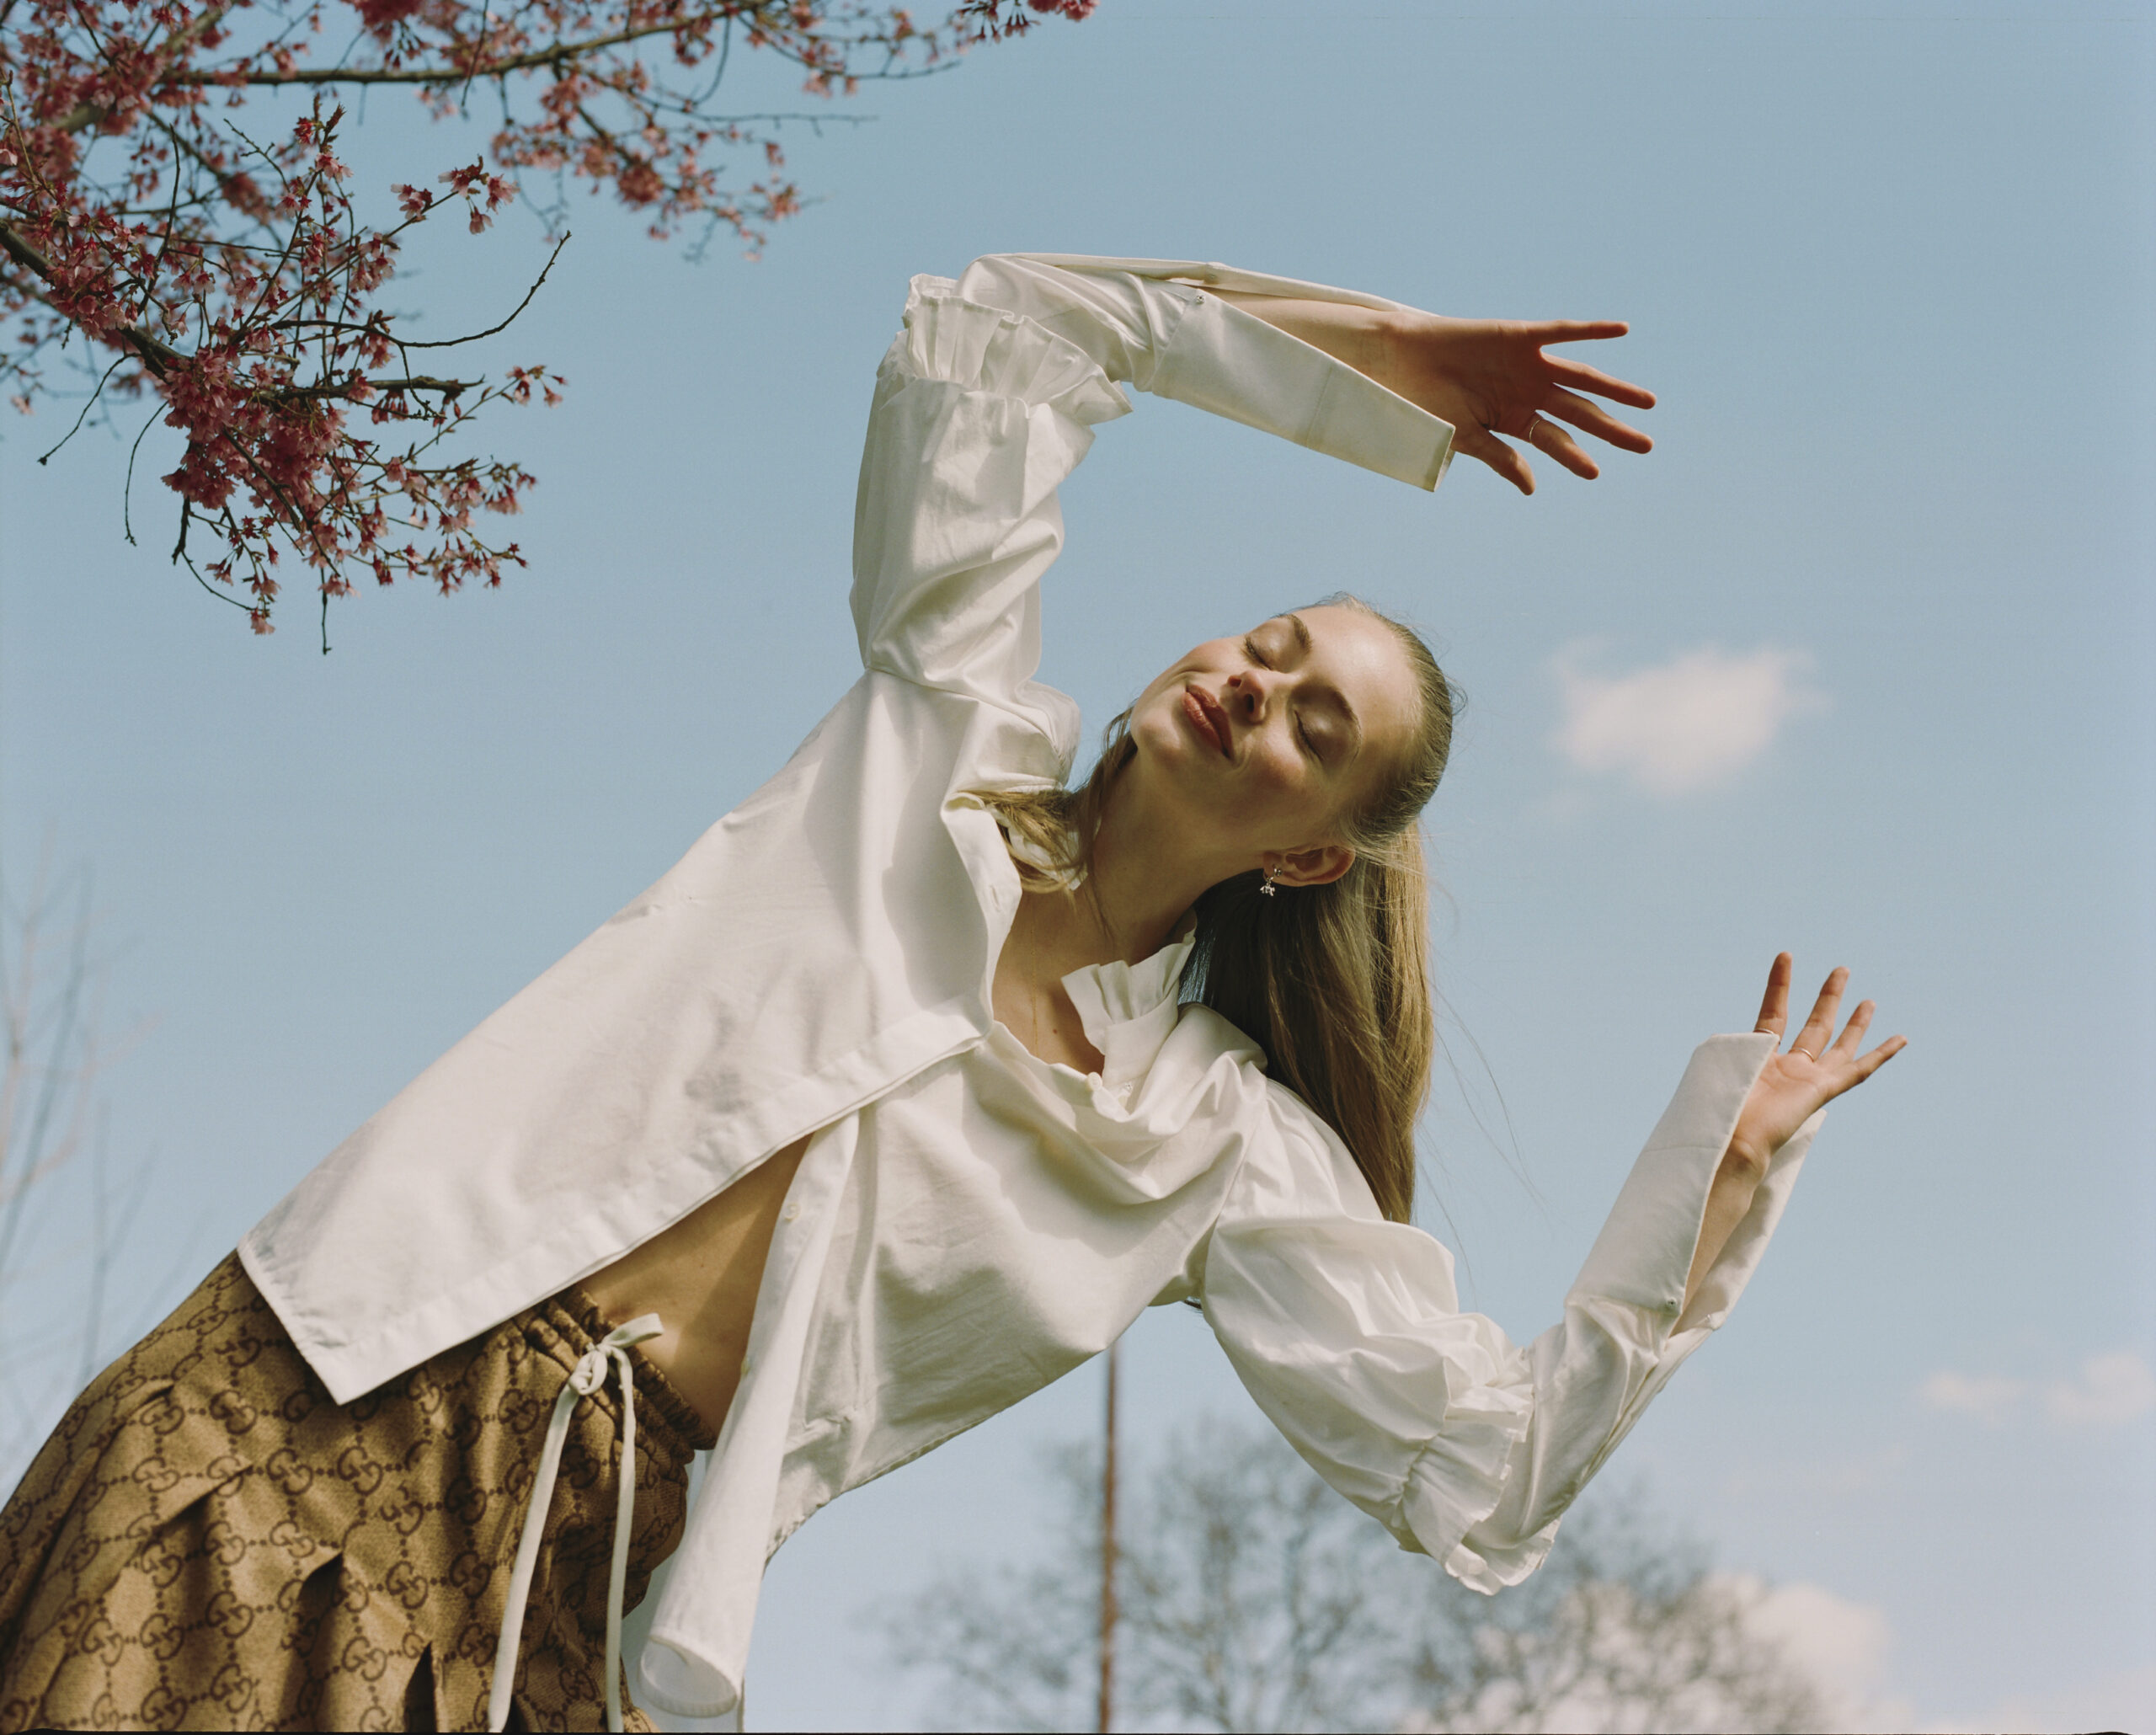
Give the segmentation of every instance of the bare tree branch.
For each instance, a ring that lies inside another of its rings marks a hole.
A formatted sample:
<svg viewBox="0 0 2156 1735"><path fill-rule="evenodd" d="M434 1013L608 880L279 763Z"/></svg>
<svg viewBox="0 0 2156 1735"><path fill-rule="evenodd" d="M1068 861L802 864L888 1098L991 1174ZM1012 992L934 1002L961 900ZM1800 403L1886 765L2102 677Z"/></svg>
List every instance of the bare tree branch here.
<svg viewBox="0 0 2156 1735"><path fill-rule="evenodd" d="M1211 1423L1177 1440L1145 1478L1129 1477L1135 1509L1123 1551L1118 1670L1129 1727L1221 1731L1789 1730L1831 1727L1821 1693L1752 1622L1746 1595L1652 1519L1638 1496L1604 1497L1570 1516L1551 1560L1523 1585L1487 1599L1453 1581L1436 1562L1401 1553L1380 1528L1332 1492L1278 1439ZM1098 1460L1065 1452L1050 1471L1062 1513L1053 1542L1035 1567L953 1572L886 1620L894 1663L937 1681L932 1704L947 1727L1065 1729L1090 1726L1085 1690L1095 1642L1090 1605Z"/></svg>
<svg viewBox="0 0 2156 1735"><path fill-rule="evenodd" d="M142 1192L138 1165L115 1175L97 1083L146 1030L110 1040L103 1028L103 968L93 948L94 916L89 874L55 875L49 840L20 904L0 889L0 1481L10 1484L23 1460L103 1351L114 1270ZM88 1194L82 1232L67 1233L66 1208L79 1177ZM66 1314L72 1284L83 1285L83 1313L72 1331ZM31 1316L24 1325L11 1319L19 1311ZM115 1191L127 1201L115 1209Z"/></svg>

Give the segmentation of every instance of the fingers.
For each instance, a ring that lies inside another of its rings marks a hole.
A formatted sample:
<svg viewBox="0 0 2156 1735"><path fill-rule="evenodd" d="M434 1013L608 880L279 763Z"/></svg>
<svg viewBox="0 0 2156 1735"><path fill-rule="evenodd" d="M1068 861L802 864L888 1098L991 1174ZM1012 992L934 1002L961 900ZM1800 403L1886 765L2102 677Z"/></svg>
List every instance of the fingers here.
<svg viewBox="0 0 2156 1735"><path fill-rule="evenodd" d="M1772 1034L1779 1040L1785 1028L1789 989L1793 973L1793 958L1785 952L1778 954L1772 965L1755 1032Z"/></svg>
<svg viewBox="0 0 2156 1735"><path fill-rule="evenodd" d="M1541 360L1550 380L1560 385L1592 392L1633 408L1651 409L1656 403L1654 393L1572 359L1545 355Z"/></svg>
<svg viewBox="0 0 2156 1735"><path fill-rule="evenodd" d="M1856 1055L1876 1009L1875 1002L1867 999L1857 1006L1842 1032L1828 1052L1839 1063L1847 1063Z"/></svg>
<svg viewBox="0 0 2156 1735"><path fill-rule="evenodd" d="M1815 1061L1821 1060L1834 1033L1834 1023L1849 973L1845 968L1837 967L1829 975L1822 987L1806 1020L1792 1045L1792 1052L1801 1049Z"/></svg>
<svg viewBox="0 0 2156 1735"><path fill-rule="evenodd" d="M1561 387L1554 387L1543 404L1544 413L1562 419L1622 449L1642 454L1653 449L1651 437L1609 415L1602 407Z"/></svg>
<svg viewBox="0 0 2156 1735"><path fill-rule="evenodd" d="M1776 1089L1806 1093L1813 1109L1842 1095L1871 1076L1906 1046L1906 1039L1898 1034L1886 1039L1867 1053L1859 1052L1876 1008L1870 999L1859 1003L1837 1038L1833 1025L1849 972L1838 966L1827 979L1802 1028L1779 1061L1771 1057L1763 1078L1777 1078ZM1784 1028L1793 968L1790 954L1783 952L1774 960L1755 1031L1780 1038ZM1801 1053L1808 1065L1790 1065Z"/></svg>
<svg viewBox="0 0 2156 1735"><path fill-rule="evenodd" d="M1870 1051L1854 1060L1848 1082L1841 1087L1845 1090L1862 1082L1906 1047L1906 1038L1897 1034L1883 1041Z"/></svg>
<svg viewBox="0 0 2156 1735"><path fill-rule="evenodd" d="M1833 1033L1834 1022L1849 973L1839 966L1828 975L1806 1022L1787 1051L1790 1056L1801 1053L1829 1076L1817 1079L1829 1101L1865 1080L1906 1046L1906 1039L1898 1034L1886 1039L1867 1053L1859 1052L1876 1012L1876 1003L1868 999L1856 1006L1838 1038ZM1791 955L1784 952L1774 959L1755 1032L1780 1036L1784 1028L1793 968Z"/></svg>
<svg viewBox="0 0 2156 1735"><path fill-rule="evenodd" d="M1846 1076L1836 1084L1835 1095L1853 1087L1868 1077L1906 1046L1906 1039L1898 1034L1884 1040L1866 1054L1859 1052L1876 1009L1874 1001L1867 1000L1859 1004L1830 1053L1838 1065L1847 1069Z"/></svg>
<svg viewBox="0 0 2156 1735"><path fill-rule="evenodd" d="M1454 450L1483 462L1524 494L1532 494L1535 486L1532 470L1516 449L1497 438L1486 429L1464 424L1454 429Z"/></svg>
<svg viewBox="0 0 2156 1735"><path fill-rule="evenodd" d="M1904 1038L1897 1034L1881 1043L1866 1054L1854 1055L1853 1048L1850 1057L1822 1082L1822 1104L1831 1102L1865 1081L1907 1045ZM1838 1043L1835 1051L1838 1060L1841 1058Z"/></svg>
<svg viewBox="0 0 2156 1735"><path fill-rule="evenodd" d="M1598 466L1561 425L1544 416L1530 423L1526 435L1529 444L1576 475L1592 481L1598 477Z"/></svg>
<svg viewBox="0 0 2156 1735"><path fill-rule="evenodd" d="M1614 339L1629 333L1628 323L1619 321L1555 321L1524 322L1514 328L1539 344Z"/></svg>

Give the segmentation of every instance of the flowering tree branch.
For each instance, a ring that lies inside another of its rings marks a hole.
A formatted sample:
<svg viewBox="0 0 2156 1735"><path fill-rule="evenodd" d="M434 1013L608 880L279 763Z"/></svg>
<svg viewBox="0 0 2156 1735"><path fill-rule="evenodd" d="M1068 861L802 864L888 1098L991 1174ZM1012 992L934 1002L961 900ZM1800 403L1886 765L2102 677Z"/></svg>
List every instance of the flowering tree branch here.
<svg viewBox="0 0 2156 1735"><path fill-rule="evenodd" d="M488 403L558 403L561 377L539 366L510 367L499 382L414 371L408 351L455 347L499 334L531 301L559 252L567 182L607 188L664 239L693 224L760 248L770 226L802 208L775 131L792 115L725 115L712 106L735 46L793 63L818 97L937 69L964 46L1022 33L1042 14L1086 17L1094 0L963 0L943 25L925 29L889 0L0 0L0 318L16 328L0 371L25 414L53 391L47 368L67 352L94 382L77 424L108 399L154 395L152 415L186 436L184 456L163 482L181 497L175 558L267 633L287 557L306 570L323 601L350 593L355 576L419 576L446 593L525 563L518 546L481 535L475 515L512 515L533 478L515 463L456 456L446 446ZM487 330L424 342L404 339L380 300L407 231L455 206L475 235L536 177L552 183L546 215L560 239L516 309ZM488 89L501 115L483 158L444 172L431 188L398 185L393 221L363 219L339 152L341 87L409 86L437 118L461 111L475 84ZM231 115L286 92L310 103L257 141ZM719 157L746 149L758 166L746 185L726 185ZM188 542L198 524L218 547L198 564ZM356 33L328 29L349 12Z"/></svg>

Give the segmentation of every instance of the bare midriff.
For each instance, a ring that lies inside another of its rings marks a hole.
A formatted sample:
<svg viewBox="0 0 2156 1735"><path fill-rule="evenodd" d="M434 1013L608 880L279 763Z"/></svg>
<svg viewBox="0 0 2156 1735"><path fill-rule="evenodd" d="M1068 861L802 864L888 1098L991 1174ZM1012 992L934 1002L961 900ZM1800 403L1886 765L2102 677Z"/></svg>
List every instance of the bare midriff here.
<svg viewBox="0 0 2156 1735"><path fill-rule="evenodd" d="M664 1331L641 1346L693 1406L714 1435L722 1425L739 1384L762 1275L784 1200L808 1142L805 1138L777 1151L720 1193L581 1284L608 1320L616 1326L648 1311L659 1314ZM1036 936L1054 900L1029 892L1022 901L1012 937L998 960L992 990L995 1016L1037 1058L1096 1073L1103 1065L1059 980L1064 969L1095 958L1060 955Z"/></svg>
<svg viewBox="0 0 2156 1735"><path fill-rule="evenodd" d="M646 1312L657 1312L665 1329L641 1347L691 1404L713 1435L723 1423L739 1382L764 1268L786 1196L808 1141L804 1138L772 1155L709 1200L581 1284L606 1319L617 1325Z"/></svg>

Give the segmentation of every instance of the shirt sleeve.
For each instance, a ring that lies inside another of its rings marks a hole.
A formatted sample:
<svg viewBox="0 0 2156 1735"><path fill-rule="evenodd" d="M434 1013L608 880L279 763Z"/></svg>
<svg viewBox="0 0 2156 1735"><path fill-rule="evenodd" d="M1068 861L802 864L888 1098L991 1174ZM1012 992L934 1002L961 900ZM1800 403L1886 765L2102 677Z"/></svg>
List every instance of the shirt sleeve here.
<svg viewBox="0 0 2156 1735"><path fill-rule="evenodd" d="M1023 706L1039 656L1038 582L1063 544L1058 488L1089 450L1092 427L1130 408L1122 386L1173 398L1429 489L1450 457L1451 427L1313 347L1238 309L1192 278L1383 307L1373 298L1193 264L1015 255L979 259L960 279L915 278L899 332L879 368L857 498L852 606L864 665L928 686Z"/></svg>
<svg viewBox="0 0 2156 1735"><path fill-rule="evenodd" d="M1210 1241L1203 1286L1204 1311L1246 1388L1297 1450L1340 1492L1386 1525L1405 1549L1431 1554L1465 1585L1487 1594L1524 1580L1546 1556L1563 1513L1683 1360L1727 1316L1764 1252L1821 1117L1815 1116L1774 1157L1750 1208L1706 1276L1689 1315L1678 1316L1710 1185L1751 1083L1774 1044L1769 1036L1716 1036L1699 1048L1566 1299L1563 1320L1522 1348L1487 1318L1459 1311L1450 1252L1418 1228L1384 1221L1345 1148L1317 1117L1283 1090L1278 1146L1253 1150Z"/></svg>

